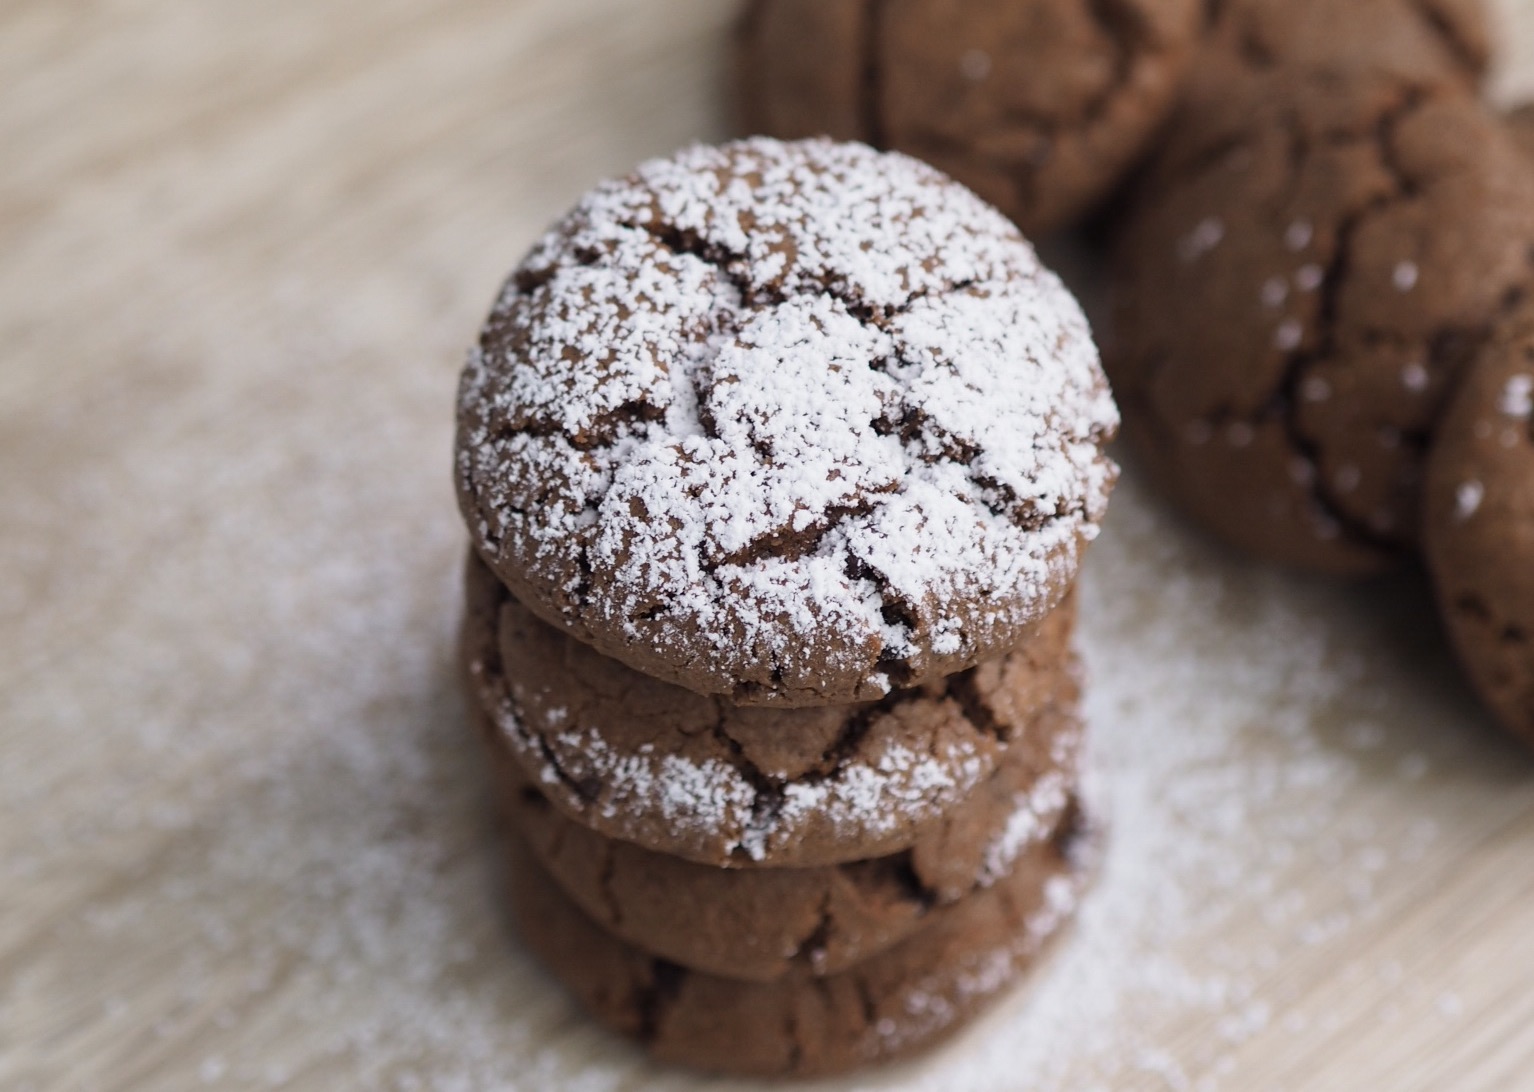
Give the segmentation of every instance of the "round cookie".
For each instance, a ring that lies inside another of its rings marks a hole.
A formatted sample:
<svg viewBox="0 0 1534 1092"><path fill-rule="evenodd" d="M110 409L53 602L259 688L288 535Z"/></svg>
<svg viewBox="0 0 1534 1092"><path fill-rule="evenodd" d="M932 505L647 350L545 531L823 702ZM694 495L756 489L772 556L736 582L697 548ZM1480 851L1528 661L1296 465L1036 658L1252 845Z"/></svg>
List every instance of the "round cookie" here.
<svg viewBox="0 0 1534 1092"><path fill-rule="evenodd" d="M1446 413L1430 460L1424 508L1424 548L1443 616L1459 655L1481 695L1509 732L1534 745L1534 424L1534 311L1526 310L1504 326L1469 373Z"/></svg>
<svg viewBox="0 0 1534 1092"><path fill-rule="evenodd" d="M644 952L606 933L575 906L514 838L514 905L525 940L545 965L598 1020L634 1039L658 1061L721 1073L770 1076L826 1075L914 1054L938 1044L1021 976L1046 942L1072 917L1084 880L1078 827L1025 853L1004 880L957 903L933 911L923 928L897 945L839 974L817 977L802 968L770 983L744 982L690 971Z"/></svg>
<svg viewBox="0 0 1534 1092"><path fill-rule="evenodd" d="M1112 274L1115 317L1109 366L1133 442L1167 491L1193 516L1232 543L1265 558L1340 573L1368 573L1400 560L1416 546L1423 460L1447 395L1489 330L1534 280L1534 174L1504 125L1469 93L1481 56L1471 34L1451 36L1426 6L1379 0L1344 3L1232 3L1193 77L1161 155L1138 191L1116 243Z"/></svg>
<svg viewBox="0 0 1534 1092"><path fill-rule="evenodd" d="M793 710L744 708L655 680L597 653L534 617L473 557L468 566L463 655L473 701L490 713L505 744L555 805L576 821L605 836L713 866L811 867L881 856L909 848L991 774L1006 753L1041 770L1048 766L1050 741L1029 731L1036 710L1076 700L1079 667L1069 644L1074 624L1074 599L1053 614L1029 645L946 680L860 706Z"/></svg>
<svg viewBox="0 0 1534 1092"><path fill-rule="evenodd" d="M512 826L546 871L591 919L620 939L690 969L734 979L769 981L802 967L818 975L835 974L891 946L917 930L935 908L949 905L1006 877L1019 856L1053 835L1074 809L1082 726L1074 709L1041 710L1031 730L1050 739L1052 765L1042 772L1016 760L1003 761L991 777L909 850L892 856L824 868L727 870L697 864L599 836L556 810L501 744L492 742L499 774L499 794Z"/></svg>
<svg viewBox="0 0 1534 1092"><path fill-rule="evenodd" d="M827 135L897 149L934 164L994 203L1031 235L1069 226L1106 196L1141 154L1171 108L1203 27L1203 0L792 0L755 0L747 5L737 33L737 78L741 120L745 130L788 138Z"/></svg>
<svg viewBox="0 0 1534 1092"><path fill-rule="evenodd" d="M1085 320L1075 302L1009 222L966 190L916 161L855 145L761 140L690 149L595 189L535 247L507 284L462 375L457 452L459 499L478 552L536 615L638 671L743 705L830 705L872 700L962 671L1023 641L1068 593L1084 546L1095 534L1117 470L1102 451L1118 422Z"/></svg>

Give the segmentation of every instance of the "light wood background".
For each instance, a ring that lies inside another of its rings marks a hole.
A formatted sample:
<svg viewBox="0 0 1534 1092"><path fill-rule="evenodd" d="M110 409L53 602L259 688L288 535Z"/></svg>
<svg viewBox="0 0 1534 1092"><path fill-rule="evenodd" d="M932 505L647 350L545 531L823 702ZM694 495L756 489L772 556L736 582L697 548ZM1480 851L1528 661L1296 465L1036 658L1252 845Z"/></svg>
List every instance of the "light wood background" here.
<svg viewBox="0 0 1534 1092"><path fill-rule="evenodd" d="M656 1070L582 1019L518 948L502 917L494 824L451 680L460 534L448 480L456 368L501 278L541 227L595 180L692 139L722 136L719 45L733 6L720 0L199 0L0 3L0 1089L571 1089L698 1088L710 1083ZM936 1058L837 1086L948 1089L1534 1089L1534 762L1492 732L1455 675L1415 577L1357 590L1256 570L1218 551L1164 514L1130 475L1086 578L1085 636L1110 850L1082 923L1027 988ZM1534 85L1534 5L1508 0L1501 95Z"/></svg>

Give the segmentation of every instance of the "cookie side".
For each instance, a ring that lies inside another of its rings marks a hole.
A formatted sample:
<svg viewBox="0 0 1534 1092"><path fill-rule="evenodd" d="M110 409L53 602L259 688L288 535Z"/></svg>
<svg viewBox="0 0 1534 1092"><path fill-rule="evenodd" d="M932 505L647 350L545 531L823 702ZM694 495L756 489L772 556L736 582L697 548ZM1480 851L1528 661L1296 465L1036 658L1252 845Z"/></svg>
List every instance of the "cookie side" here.
<svg viewBox="0 0 1534 1092"><path fill-rule="evenodd" d="M1101 200L1139 156L1170 110L1203 26L1201 0L1013 0L758 0L746 8L737 41L742 128L789 138L824 133L910 153L944 170L1002 209L1028 233L1052 232L1077 220Z"/></svg>
<svg viewBox="0 0 1534 1092"><path fill-rule="evenodd" d="M799 969L818 975L835 974L895 944L921 927L931 912L1005 879L1019 857L1053 835L1074 805L1082 727L1074 710L1048 709L1036 717L1030 731L1049 740L1050 767L1041 770L1012 758L909 850L893 856L823 868L727 870L700 865L600 836L561 814L503 749L496 753L500 799L511 824L546 871L588 916L618 938L689 969L735 979L769 982Z"/></svg>
<svg viewBox="0 0 1534 1092"><path fill-rule="evenodd" d="M1079 668L1069 646L1075 620L1072 606L1052 616L1039 638L1007 656L925 689L898 693L880 702L844 709L778 710L743 708L660 682L606 658L532 617L482 565L470 560L463 654L472 701L489 711L503 740L554 804L575 820L607 836L717 867L809 867L883 855L907 848L993 771L1005 750L1039 745L1026 730L1031 716L1052 701L1075 701Z"/></svg>
<svg viewBox="0 0 1534 1092"><path fill-rule="evenodd" d="M1084 880L1084 870L1072 860L1074 834L1025 854L1005 881L935 913L921 930L894 947L842 973L823 977L795 973L770 983L743 982L688 971L617 940L586 917L513 839L515 866L513 901L526 942L590 1014L618 1032L634 1039L657 1060L718 1073L770 1076L823 1076L910 1055L934 1047L1014 982L1073 914Z"/></svg>

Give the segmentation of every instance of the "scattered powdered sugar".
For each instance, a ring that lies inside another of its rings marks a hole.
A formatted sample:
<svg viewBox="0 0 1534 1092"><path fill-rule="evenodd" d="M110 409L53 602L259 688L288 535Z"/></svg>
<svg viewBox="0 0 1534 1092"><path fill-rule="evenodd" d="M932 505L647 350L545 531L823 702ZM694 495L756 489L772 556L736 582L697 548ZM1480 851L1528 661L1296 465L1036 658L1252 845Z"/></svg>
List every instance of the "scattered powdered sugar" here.
<svg viewBox="0 0 1534 1092"><path fill-rule="evenodd" d="M198 1087L205 1064L228 1089L370 1088L496 1092L742 1089L647 1065L635 1049L593 1026L523 951L503 920L500 860L478 743L464 723L454 664L462 545L431 456L445 443L429 377L389 390L366 386L368 363L308 378L315 400L286 410L283 448L263 447L256 423L208 433L194 458L145 443L83 466L64 490L12 507L44 541L67 525L88 533L66 541L79 598L31 599L4 623L15 633L68 632L69 656L17 640L28 685L4 691L12 759L0 768L0 883L6 891L59 892L83 912L44 922L0 985L1 1083L113 1088L131 1059L145 1087ZM1424 1021L1479 1011L1485 998L1445 980L1385 975L1394 952L1352 947L1380 904L1465 809L1488 806L1488 766L1507 774L1506 756L1453 729L1470 717L1441 647L1416 655L1398 642L1432 627L1391 617L1377 601L1356 610L1332 590L1251 570L1201 546L1131 479L1087 568L1082 610L1099 815L1108 819L1105 860L1076 922L1033 982L930 1061L814 1087L985 1092L1248 1086L1218 1079L1223 1055L1249 1036L1319 1034L1332 1012L1293 1006L1275 966L1308 950L1349 967ZM220 343L214 355L248 380L218 419L231 422L273 377ZM346 358L344 348L281 341L261 348L264 360ZM133 630L93 626L93 606L115 588ZM143 531L142 508L201 534L164 540ZM1405 792L1417 819L1400 829L1376 825ZM260 536L233 497L262 498ZM380 435L398 474L374 474ZM170 657L183 672L168 687L159 669ZM329 410L348 398L356 423Z"/></svg>
<svg viewBox="0 0 1534 1092"><path fill-rule="evenodd" d="M534 731L524 718L515 682L494 659L493 612L471 614L464 637L470 686L504 741L554 798L610 835L642 841L657 822L706 857L742 854L759 861L798 842L808 830L829 831L848 842L885 840L915 825L938 819L992 772L997 762L996 750L978 747L984 728L910 741L881 731L882 719L899 716L899 708L872 710L862 745L829 768L797 779L775 779L723 758L661 751L650 741L615 746L599 721L548 731L566 716L545 717L545 731ZM1075 748L1073 733L1065 732L1055 742L1056 748Z"/></svg>
<svg viewBox="0 0 1534 1092"><path fill-rule="evenodd" d="M499 852L477 744L463 723L454 651L462 535L440 480L448 361L461 343L477 238L527 190L471 181L471 161L431 209L386 186L357 190L351 216L318 217L271 282L243 275L213 234L184 232L228 205L172 151L42 206L22 255L88 239L97 257L56 308L13 323L21 395L0 401L13 473L0 474L3 761L0 774L0 1086L18 1091L137 1088L362 1089L445 1092L630 1092L754 1087L659 1070L579 1014L505 926ZM1369 1025L1472 1058L1516 994L1485 989L1509 951L1476 949L1485 979L1422 966L1376 923L1381 911L1476 859L1486 837L1512 871L1525 825L1508 823L1529 779L1510 751L1483 732L1426 612L1393 612L1396 585L1378 598L1256 571L1202 546L1131 482L1088 569L1083 615L1102 808L1112 821L1105 864L1076 924L1033 985L929 1062L814 1087L983 1092L1265 1088L1226 1052L1263 1037L1330 1077L1321 1054ZM1289 963L1321 959L1369 1009L1369 1023L1345 1023L1337 988L1295 998ZM103 292L126 222L137 222L132 305ZM256 142L211 143L204 162L243 176L266 159ZM377 223L399 221L400 208L420 210L425 229L379 262ZM80 378L52 365L94 351L124 363ZM1425 391L1420 364L1402 382Z"/></svg>
<svg viewBox="0 0 1534 1092"><path fill-rule="evenodd" d="M1455 520L1462 522L1469 520L1478 512L1485 497L1485 485L1476 479L1459 483L1455 491Z"/></svg>
<svg viewBox="0 0 1534 1092"><path fill-rule="evenodd" d="M508 284L462 377L459 473L487 554L520 573L550 614L583 631L623 635L603 649L622 658L639 646L727 693L747 678L791 691L816 689L816 676L862 678L860 696L887 690L891 665L916 678L934 655L968 657L1001 646L1041 616L1101 517L1116 472L1100 448L1118 424L1086 322L1074 300L1000 214L916 161L855 145L755 140L718 148L695 147L597 188L535 248Z"/></svg>
<svg viewBox="0 0 1534 1092"><path fill-rule="evenodd" d="M1527 419L1534 413L1534 376L1523 374L1510 377L1501 393L1498 405L1500 412L1509 417Z"/></svg>

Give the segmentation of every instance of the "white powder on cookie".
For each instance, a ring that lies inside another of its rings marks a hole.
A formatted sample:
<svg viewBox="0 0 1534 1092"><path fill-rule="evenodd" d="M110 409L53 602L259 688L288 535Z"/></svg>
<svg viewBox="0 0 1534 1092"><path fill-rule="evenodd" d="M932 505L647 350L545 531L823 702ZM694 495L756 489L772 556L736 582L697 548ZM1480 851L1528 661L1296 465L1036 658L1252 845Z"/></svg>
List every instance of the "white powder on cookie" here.
<svg viewBox="0 0 1534 1092"><path fill-rule="evenodd" d="M1095 534L1115 472L1100 450L1118 424L1086 322L1075 302L1006 220L975 197L915 161L853 145L755 140L718 148L695 147L596 189L534 249L502 296L462 380L459 468L491 554L539 587L543 613L702 673L719 689L770 668L787 689L814 689L818 675L862 677L863 697L890 686L881 657L919 676L931 655L977 657L1039 620L1074 570L1080 545Z"/></svg>

